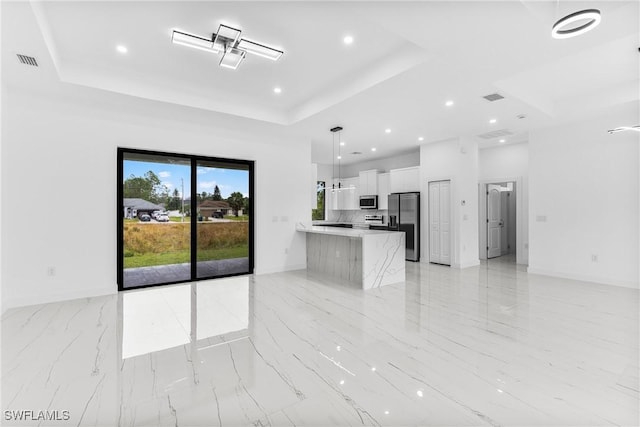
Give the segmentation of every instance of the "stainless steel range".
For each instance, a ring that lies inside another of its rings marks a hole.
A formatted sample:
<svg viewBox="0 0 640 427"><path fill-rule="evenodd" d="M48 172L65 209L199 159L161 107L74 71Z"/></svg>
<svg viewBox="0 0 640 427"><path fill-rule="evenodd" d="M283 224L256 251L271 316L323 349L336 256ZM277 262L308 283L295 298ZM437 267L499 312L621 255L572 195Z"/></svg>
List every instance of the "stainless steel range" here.
<svg viewBox="0 0 640 427"><path fill-rule="evenodd" d="M368 214L364 216L364 221L366 224L373 225L383 225L384 223L384 219L383 215L375 214Z"/></svg>

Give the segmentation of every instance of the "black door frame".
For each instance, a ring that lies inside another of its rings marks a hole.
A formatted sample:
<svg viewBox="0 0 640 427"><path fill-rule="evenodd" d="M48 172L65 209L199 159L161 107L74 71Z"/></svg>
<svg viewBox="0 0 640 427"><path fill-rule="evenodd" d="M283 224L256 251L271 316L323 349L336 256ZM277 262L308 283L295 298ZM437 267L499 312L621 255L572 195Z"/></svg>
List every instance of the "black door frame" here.
<svg viewBox="0 0 640 427"><path fill-rule="evenodd" d="M254 271L254 230L255 207L254 180L254 161L177 153L118 147L117 152L117 235L117 277L118 291L124 291L143 288L190 282L250 274ZM129 153L183 158L190 161L191 169L191 194L190 207L192 221L190 221L191 243L190 261L191 265L191 278L187 280L165 282L147 285L133 286L124 287L124 219L123 215L124 209L123 201L124 191L124 169L123 165L124 155ZM245 273L235 273L203 278L197 278L197 220L193 222L197 201L197 165L198 161L227 163L247 166L249 173L249 201L250 205L249 226L249 271Z"/></svg>

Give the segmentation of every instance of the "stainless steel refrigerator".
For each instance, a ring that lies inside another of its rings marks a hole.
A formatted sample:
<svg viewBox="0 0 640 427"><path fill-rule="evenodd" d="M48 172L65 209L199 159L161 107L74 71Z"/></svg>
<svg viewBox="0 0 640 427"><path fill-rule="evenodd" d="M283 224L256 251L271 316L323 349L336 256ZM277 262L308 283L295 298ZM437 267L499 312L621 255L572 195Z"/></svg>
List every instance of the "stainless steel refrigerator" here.
<svg viewBox="0 0 640 427"><path fill-rule="evenodd" d="M388 228L392 231L404 231L406 234L406 260L413 261L419 261L420 251L420 192L409 192L407 193L393 193L388 196Z"/></svg>

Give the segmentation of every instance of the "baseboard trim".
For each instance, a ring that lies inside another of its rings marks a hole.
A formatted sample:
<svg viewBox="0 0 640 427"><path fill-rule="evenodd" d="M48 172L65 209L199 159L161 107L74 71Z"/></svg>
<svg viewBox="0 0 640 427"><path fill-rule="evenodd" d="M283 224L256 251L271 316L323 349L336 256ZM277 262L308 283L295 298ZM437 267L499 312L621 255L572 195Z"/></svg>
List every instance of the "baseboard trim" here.
<svg viewBox="0 0 640 427"><path fill-rule="evenodd" d="M463 269L480 265L480 261L479 259L477 260L471 261L463 263L457 264L458 263L451 265L455 268L459 269Z"/></svg>
<svg viewBox="0 0 640 427"><path fill-rule="evenodd" d="M255 268L255 275L261 275L270 274L289 271L298 270L302 270L306 269L306 263L304 264L300 264L284 266L280 268Z"/></svg>
<svg viewBox="0 0 640 427"><path fill-rule="evenodd" d="M553 271L532 267L527 267L527 273L560 278L593 283L609 285L633 289L640 289L640 283L631 281L618 280L607 278L597 277L585 275L569 273Z"/></svg>
<svg viewBox="0 0 640 427"><path fill-rule="evenodd" d="M103 288L92 289L91 292L75 290L43 295L43 294L23 296L12 298L3 298L2 314L3 314L10 309L23 307L57 302L85 298L104 296L117 294L117 284L112 286Z"/></svg>

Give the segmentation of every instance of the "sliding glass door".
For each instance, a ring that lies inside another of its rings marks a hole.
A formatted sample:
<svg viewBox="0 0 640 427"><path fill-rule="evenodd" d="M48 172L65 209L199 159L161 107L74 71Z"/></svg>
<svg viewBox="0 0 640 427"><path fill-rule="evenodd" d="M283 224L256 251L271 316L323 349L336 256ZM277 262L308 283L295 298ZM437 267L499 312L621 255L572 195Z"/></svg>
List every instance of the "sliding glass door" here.
<svg viewBox="0 0 640 427"><path fill-rule="evenodd" d="M249 161L134 150L120 148L118 152L118 282L119 290L252 273L253 269L253 213L251 208L253 175L253 162Z"/></svg>

